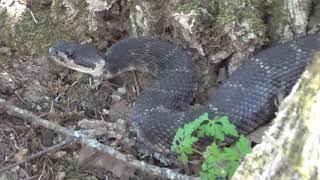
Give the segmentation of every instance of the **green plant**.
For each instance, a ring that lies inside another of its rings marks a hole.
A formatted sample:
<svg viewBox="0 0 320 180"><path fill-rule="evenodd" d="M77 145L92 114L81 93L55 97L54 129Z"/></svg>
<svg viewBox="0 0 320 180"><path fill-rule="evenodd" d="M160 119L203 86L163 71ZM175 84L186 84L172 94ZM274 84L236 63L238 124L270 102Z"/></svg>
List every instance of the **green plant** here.
<svg viewBox="0 0 320 180"><path fill-rule="evenodd" d="M252 151L248 140L244 136L239 134L235 127L229 120L227 116L220 117L213 119L209 119L207 112L193 121L187 124L182 128L179 128L174 138L171 148L171 150L179 155L179 158L185 166L188 162L188 157L192 154L199 154L203 159L200 175L202 180L203 179L231 178L244 156ZM213 139L213 143L203 152L199 151L194 147L195 143L199 141L202 137L210 137ZM231 136L238 139L233 147L223 147L226 136L230 137Z"/></svg>

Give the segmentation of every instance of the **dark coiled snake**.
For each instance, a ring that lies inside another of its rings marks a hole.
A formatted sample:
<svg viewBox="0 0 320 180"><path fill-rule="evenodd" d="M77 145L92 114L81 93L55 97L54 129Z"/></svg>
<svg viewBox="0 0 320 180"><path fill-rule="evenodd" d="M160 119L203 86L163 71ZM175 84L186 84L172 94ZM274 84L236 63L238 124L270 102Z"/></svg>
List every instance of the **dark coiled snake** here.
<svg viewBox="0 0 320 180"><path fill-rule="evenodd" d="M195 65L189 55L181 49L169 43L153 38L136 38L123 40L115 44L104 54L89 44L79 44L67 42L60 42L52 46L49 51L51 58L59 64L75 70L97 76L104 73L110 78L125 71L132 70L144 71L150 73L155 79L151 86L147 88L136 98L133 110L133 124L139 137L147 146L156 151L169 154L171 144L177 129L207 111L210 118L221 116L228 116L231 121L241 133L246 134L271 121L277 110L276 101L281 97L287 96L307 65L311 62L314 53L319 45L317 35L308 35L285 43L274 45L254 55L236 69L231 75L219 88L209 104L193 108L189 106L197 90L197 75Z"/></svg>

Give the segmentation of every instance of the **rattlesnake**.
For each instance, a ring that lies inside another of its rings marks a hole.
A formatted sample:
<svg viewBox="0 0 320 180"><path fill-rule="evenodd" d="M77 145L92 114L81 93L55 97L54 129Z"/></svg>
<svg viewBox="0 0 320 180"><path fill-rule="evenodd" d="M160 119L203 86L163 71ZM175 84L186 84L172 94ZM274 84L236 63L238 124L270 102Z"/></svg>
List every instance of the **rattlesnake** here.
<svg viewBox="0 0 320 180"><path fill-rule="evenodd" d="M285 43L274 45L258 53L247 60L244 64L240 65L224 83L219 88L209 104L200 106L196 108L190 108L189 104L197 90L197 75L195 65L189 55L181 49L169 43L153 38L134 38L121 41L115 44L104 54L88 44L80 44L65 42L60 42L50 47L50 55L55 62L67 67L97 76L103 73L110 78L124 71L133 70L145 71L152 74L155 80L150 87L145 89L136 100L133 109L133 125L137 131L140 138L146 145L156 151L164 153L170 153L170 146L177 129L207 111L210 118L226 115L242 134L248 134L264 124L268 123L274 116L277 109L276 103L280 97L287 96L306 67L311 61L314 53L318 46L317 35L308 35Z"/></svg>

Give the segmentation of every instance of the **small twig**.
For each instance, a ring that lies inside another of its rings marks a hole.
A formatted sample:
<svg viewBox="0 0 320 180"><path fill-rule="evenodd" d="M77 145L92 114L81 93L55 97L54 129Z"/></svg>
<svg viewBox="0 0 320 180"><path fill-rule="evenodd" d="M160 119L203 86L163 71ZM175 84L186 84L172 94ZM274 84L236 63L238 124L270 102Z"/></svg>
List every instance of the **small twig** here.
<svg viewBox="0 0 320 180"><path fill-rule="evenodd" d="M49 113L50 111L50 113L54 113L55 112L54 103L52 99L51 101L51 105Z"/></svg>
<svg viewBox="0 0 320 180"><path fill-rule="evenodd" d="M23 74L19 71L17 71L20 76L22 79L26 79Z"/></svg>
<svg viewBox="0 0 320 180"><path fill-rule="evenodd" d="M44 163L42 167L42 170L40 176L39 175L38 180L42 179L42 177L46 174L45 171L47 164L48 163Z"/></svg>
<svg viewBox="0 0 320 180"><path fill-rule="evenodd" d="M70 99L71 98L67 97L67 106L68 112L71 112L70 103Z"/></svg>
<svg viewBox="0 0 320 180"><path fill-rule="evenodd" d="M27 173L25 169L21 169L21 170L24 174L26 177L24 178L29 179L30 179L30 177L28 173Z"/></svg>
<svg viewBox="0 0 320 180"><path fill-rule="evenodd" d="M64 141L58 144L43 150L44 151L41 151L30 156L23 160L19 161L18 161L15 163L6 167L0 169L0 174L15 167L19 165L27 162L32 160L45 154L49 152L54 151L59 149L68 143L69 142Z"/></svg>
<svg viewBox="0 0 320 180"><path fill-rule="evenodd" d="M137 96L141 95L140 94L140 87L138 81L137 75L136 72L133 72L134 76L134 81L136 89Z"/></svg>
<svg viewBox="0 0 320 180"><path fill-rule="evenodd" d="M35 24L38 24L38 22L34 15L34 13L30 10L32 9L28 8L27 9L31 16Z"/></svg>
<svg viewBox="0 0 320 180"><path fill-rule="evenodd" d="M75 81L67 88L75 86L78 82L78 80Z"/></svg>
<svg viewBox="0 0 320 180"><path fill-rule="evenodd" d="M27 104L21 97L17 92L16 90L15 92L14 92L17 97L18 97L26 106Z"/></svg>
<svg viewBox="0 0 320 180"><path fill-rule="evenodd" d="M71 16L73 17L68 18L66 22L69 22L75 18L80 11L81 9L79 8L83 8L82 7L86 2L86 0L84 0L77 8L76 13L75 11L74 15Z"/></svg>
<svg viewBox="0 0 320 180"><path fill-rule="evenodd" d="M17 107L13 105L5 100L0 98L0 112L5 112L10 115L20 118L25 121L32 124L34 126L39 126L55 131L55 132L66 136L72 140L83 144L91 148L95 149L126 163L130 167L141 170L146 174L158 176L165 179L199 179L194 177L183 175L166 168L162 168L132 159L132 157L125 155L111 147L100 143L95 139L91 138L84 134L80 131L74 131L54 123L38 117L31 112Z"/></svg>
<svg viewBox="0 0 320 180"><path fill-rule="evenodd" d="M106 9L106 10L110 10L118 0L113 0L108 6Z"/></svg>

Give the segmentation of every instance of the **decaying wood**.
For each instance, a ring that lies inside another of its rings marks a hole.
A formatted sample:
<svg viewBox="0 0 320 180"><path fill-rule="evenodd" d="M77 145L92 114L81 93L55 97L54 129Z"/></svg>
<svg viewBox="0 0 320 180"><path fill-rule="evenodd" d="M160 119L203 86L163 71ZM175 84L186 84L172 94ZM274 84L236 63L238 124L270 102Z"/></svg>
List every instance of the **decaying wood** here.
<svg viewBox="0 0 320 180"><path fill-rule="evenodd" d="M320 114L320 52L315 57L314 62L303 75L289 96L283 102L273 124L264 137L262 143L258 145L254 148L252 153L248 155L233 177L234 180L247 179L320 179Z"/></svg>
<svg viewBox="0 0 320 180"><path fill-rule="evenodd" d="M138 161L120 152L109 146L101 144L95 139L89 137L79 131L73 131L54 123L38 117L29 111L20 108L15 106L10 103L5 101L5 100L0 98L0 113L5 112L9 115L17 117L33 125L34 126L38 126L49 129L66 136L72 140L79 142L91 148L95 149L121 161L127 164L131 167L141 171L146 174L155 176L166 179L196 179L196 178L188 176L183 175L166 168L162 168L148 164L144 162Z"/></svg>

